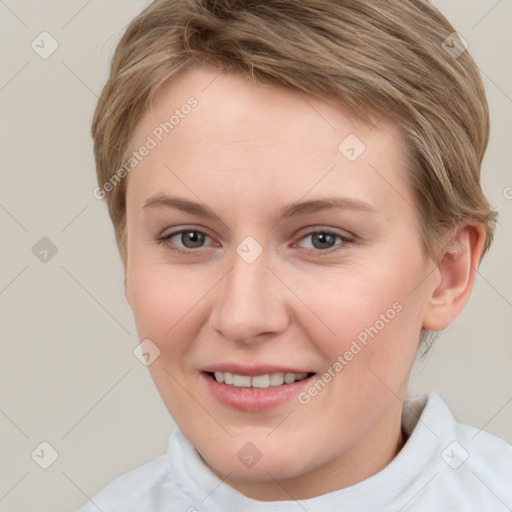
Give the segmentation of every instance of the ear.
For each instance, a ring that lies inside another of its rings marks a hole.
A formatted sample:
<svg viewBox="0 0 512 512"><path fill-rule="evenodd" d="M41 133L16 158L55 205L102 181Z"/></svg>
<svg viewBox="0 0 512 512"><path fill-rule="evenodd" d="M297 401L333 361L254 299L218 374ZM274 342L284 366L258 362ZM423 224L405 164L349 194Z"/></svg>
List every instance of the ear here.
<svg viewBox="0 0 512 512"><path fill-rule="evenodd" d="M471 294L476 277L485 241L485 231L481 225L465 223L459 226L450 236L443 249L443 254L438 265L438 271L440 278L440 283L434 290L427 304L423 321L423 328L432 331L439 331L448 327L462 311L467 303Z"/></svg>

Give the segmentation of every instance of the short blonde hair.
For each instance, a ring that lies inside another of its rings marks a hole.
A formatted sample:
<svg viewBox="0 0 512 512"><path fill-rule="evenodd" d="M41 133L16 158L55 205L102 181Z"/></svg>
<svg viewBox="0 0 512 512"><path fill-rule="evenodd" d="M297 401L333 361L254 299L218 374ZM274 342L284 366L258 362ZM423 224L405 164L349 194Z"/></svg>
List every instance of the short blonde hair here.
<svg viewBox="0 0 512 512"><path fill-rule="evenodd" d="M256 80L325 98L337 98L351 114L368 122L372 113L378 112L401 127L409 152L408 176L413 188L426 256L439 257L439 241L463 220L484 225L486 235L484 255L492 242L497 214L492 210L480 184L480 170L489 135L489 114L483 84L476 64L461 44L451 24L426 0L300 0L155 0L130 23L115 52L109 77L97 105L92 126L98 183L101 188L123 164L137 124L161 86L190 64L213 65L238 71ZM105 195L122 259L126 265L126 182L124 178Z"/></svg>

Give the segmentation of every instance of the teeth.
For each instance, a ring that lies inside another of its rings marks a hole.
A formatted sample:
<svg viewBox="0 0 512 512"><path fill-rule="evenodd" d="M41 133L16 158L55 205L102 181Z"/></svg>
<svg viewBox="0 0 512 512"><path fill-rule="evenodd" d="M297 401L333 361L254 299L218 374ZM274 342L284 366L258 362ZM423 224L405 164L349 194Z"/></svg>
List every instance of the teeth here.
<svg viewBox="0 0 512 512"><path fill-rule="evenodd" d="M251 377L249 376L234 375L233 378L233 383L235 387L251 387Z"/></svg>
<svg viewBox="0 0 512 512"><path fill-rule="evenodd" d="M224 383L236 387L243 387L248 388L250 387L262 389L287 384L291 384L297 381L303 380L307 377L307 373L284 373L280 372L269 374L254 376L255 377L232 374L228 372L222 372L218 371L214 373L215 380L220 383Z"/></svg>
<svg viewBox="0 0 512 512"><path fill-rule="evenodd" d="M270 387L270 376L271 375L268 374L264 375L257 376L250 378L252 386L252 387L259 388L266 388Z"/></svg>
<svg viewBox="0 0 512 512"><path fill-rule="evenodd" d="M291 373L286 373L284 376L284 381L286 384L290 384L294 382L295 382L295 374Z"/></svg>
<svg viewBox="0 0 512 512"><path fill-rule="evenodd" d="M283 384L284 382L284 373L274 373L270 375L270 386L278 386Z"/></svg>

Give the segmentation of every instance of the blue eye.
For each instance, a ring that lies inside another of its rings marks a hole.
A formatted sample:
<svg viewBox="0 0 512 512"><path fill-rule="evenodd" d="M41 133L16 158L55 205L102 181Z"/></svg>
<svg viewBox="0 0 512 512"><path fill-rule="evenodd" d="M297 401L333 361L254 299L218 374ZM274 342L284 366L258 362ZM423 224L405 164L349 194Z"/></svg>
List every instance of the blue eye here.
<svg viewBox="0 0 512 512"><path fill-rule="evenodd" d="M197 230L189 229L187 230L183 230L171 233L158 240L161 244L168 245L173 250L180 253L187 253L195 249L202 247L206 239L212 239L204 233ZM179 242L183 245L184 249L180 248L173 239L178 237Z"/></svg>
<svg viewBox="0 0 512 512"><path fill-rule="evenodd" d="M318 230L320 231L315 231L308 234L301 239L301 241L311 238L312 249L323 252L330 252L334 247L334 251L341 249L345 244L351 242L352 240L337 233L331 231L325 230ZM341 243L336 244L337 239L341 241ZM335 249L336 245L341 247Z"/></svg>
<svg viewBox="0 0 512 512"><path fill-rule="evenodd" d="M182 230L170 233L157 240L168 249L180 254L189 254L196 252L195 249L202 249L206 244L207 240L212 241L211 237L201 231L193 229L182 229ZM317 253L329 253L338 251L344 249L347 244L353 242L353 240L338 233L327 230L317 230L309 233L301 238L297 245ZM311 239L311 246L306 247L299 243L309 238Z"/></svg>

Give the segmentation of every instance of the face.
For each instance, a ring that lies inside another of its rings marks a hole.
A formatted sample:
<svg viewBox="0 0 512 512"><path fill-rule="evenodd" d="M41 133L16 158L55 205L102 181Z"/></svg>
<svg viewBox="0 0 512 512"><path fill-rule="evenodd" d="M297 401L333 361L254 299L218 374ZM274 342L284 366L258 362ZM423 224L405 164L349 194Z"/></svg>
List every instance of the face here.
<svg viewBox="0 0 512 512"><path fill-rule="evenodd" d="M215 473L228 476L228 484L257 499L280 499L282 489L274 480L286 482L287 492L296 497L311 497L366 478L386 465L400 446L400 418L404 391L417 351L425 310L432 291L411 189L405 178L405 158L400 131L384 120L372 128L318 98L267 85L257 84L240 75L194 66L162 88L136 129L131 149L151 147L129 176L127 191L127 254L126 295L135 317L140 340L149 339L161 352L148 369L174 421Z"/></svg>

